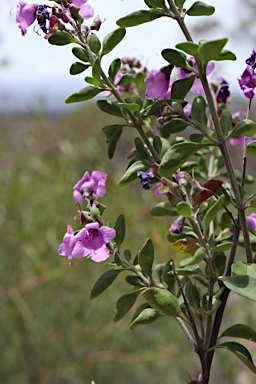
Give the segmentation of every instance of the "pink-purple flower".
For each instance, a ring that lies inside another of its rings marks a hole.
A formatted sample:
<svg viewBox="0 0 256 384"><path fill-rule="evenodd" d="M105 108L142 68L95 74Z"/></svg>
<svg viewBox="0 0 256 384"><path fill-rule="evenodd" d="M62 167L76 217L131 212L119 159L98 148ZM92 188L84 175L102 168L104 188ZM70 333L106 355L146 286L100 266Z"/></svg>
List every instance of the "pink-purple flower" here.
<svg viewBox="0 0 256 384"><path fill-rule="evenodd" d="M170 83L170 76L172 71L174 67L173 65L163 66L160 70L157 70L153 69L150 73L145 79L146 87L146 98L150 100L156 99L160 100L165 98L165 96L168 91Z"/></svg>
<svg viewBox="0 0 256 384"><path fill-rule="evenodd" d="M252 213L246 217L246 219L247 225L255 231L256 231L256 213Z"/></svg>
<svg viewBox="0 0 256 384"><path fill-rule="evenodd" d="M201 82L200 79L196 78L194 82L192 87L191 87L190 91L195 94L204 94L204 90ZM179 74L178 72L177 78L178 80L184 78L194 75L194 72L187 69L182 68L178 68ZM206 73L207 76L211 74L215 67L215 63L212 61L211 61L207 64ZM195 63L195 61L194 57L190 57L188 61L189 65L197 70L198 69Z"/></svg>
<svg viewBox="0 0 256 384"><path fill-rule="evenodd" d="M170 228L170 232L174 233L175 234L181 234L183 230L185 219L185 217L181 216L179 216L172 224Z"/></svg>
<svg viewBox="0 0 256 384"><path fill-rule="evenodd" d="M94 10L90 5L86 4L88 0L72 0L72 4L76 7L79 8L79 12L80 14L85 20L90 18L94 16Z"/></svg>
<svg viewBox="0 0 256 384"><path fill-rule="evenodd" d="M26 2L20 1L16 6L16 22L17 22L23 36L27 33L27 29L36 19L36 13L38 6L34 4L30 4Z"/></svg>
<svg viewBox="0 0 256 384"><path fill-rule="evenodd" d="M73 190L73 196L76 203L80 204L83 200L85 198L89 199L92 198L96 199L105 195L106 191L106 187L107 173L99 171L93 171L90 177L89 172L85 172L85 173L81 180L79 180L77 184L74 186Z"/></svg>
<svg viewBox="0 0 256 384"><path fill-rule="evenodd" d="M64 256L68 258L69 264L71 267L73 258L79 258L90 257L93 261L97 262L101 262L106 260L110 255L109 249L105 246L116 237L116 231L112 228L105 226L100 226L98 222L87 224L87 225L75 235L71 226L68 226L67 233L64 235L63 242L59 247L58 251L59 255Z"/></svg>
<svg viewBox="0 0 256 384"><path fill-rule="evenodd" d="M245 97L249 99L252 99L254 96L254 90L256 86L256 75L253 66L251 66L247 65L246 69L244 71L239 79L238 78L239 85L243 92Z"/></svg>

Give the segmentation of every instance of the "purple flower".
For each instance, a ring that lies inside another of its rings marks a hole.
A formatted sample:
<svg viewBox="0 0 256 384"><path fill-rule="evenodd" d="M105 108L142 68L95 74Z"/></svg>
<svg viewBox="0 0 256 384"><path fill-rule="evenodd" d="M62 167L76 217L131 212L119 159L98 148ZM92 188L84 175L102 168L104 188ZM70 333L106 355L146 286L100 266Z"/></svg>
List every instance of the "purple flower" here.
<svg viewBox="0 0 256 384"><path fill-rule="evenodd" d="M27 32L27 28L36 20L36 16L37 6L34 4L29 4L26 2L20 1L16 6L16 22L20 24L18 25L21 30L21 34L24 36Z"/></svg>
<svg viewBox="0 0 256 384"><path fill-rule="evenodd" d="M67 230L67 231L63 238L63 243L60 244L58 251L59 255L64 256L66 256L68 259L69 265L71 266L73 265L72 260L72 254L74 247L74 243L73 245L72 241L74 237L74 233L73 229L69 224Z"/></svg>
<svg viewBox="0 0 256 384"><path fill-rule="evenodd" d="M170 228L170 232L171 232L175 234L180 234L182 233L185 220L185 217L181 216L179 216L173 223Z"/></svg>
<svg viewBox="0 0 256 384"><path fill-rule="evenodd" d="M256 61L256 49L254 48L252 52L250 57L245 61L248 66L252 66L253 69L255 69Z"/></svg>
<svg viewBox="0 0 256 384"><path fill-rule="evenodd" d="M106 173L99 171L93 171L91 177L89 173L90 172L85 172L85 173L82 179L75 185L73 189L74 189L73 196L76 203L80 204L83 200L85 198L94 198L94 199L105 196L106 191L106 187L107 173Z"/></svg>
<svg viewBox="0 0 256 384"><path fill-rule="evenodd" d="M247 225L255 231L256 231L256 213L251 213L250 215L246 217L246 219Z"/></svg>
<svg viewBox="0 0 256 384"><path fill-rule="evenodd" d="M94 16L94 10L90 5L86 4L87 2L87 0L72 0L72 3L75 7L80 8L79 12L83 19L88 19Z"/></svg>
<svg viewBox="0 0 256 384"><path fill-rule="evenodd" d="M204 94L204 90L201 82L200 79L196 78L194 82L192 87L191 87L190 91L195 94ZM179 74L178 72L177 79L179 79L186 78L190 76L194 75L194 72L188 70L183 68L178 68ZM215 63L211 61L207 64L206 73L207 76L211 74L215 67ZM188 61L190 66L196 69L197 71L197 66L195 65L195 61L194 57L190 57Z"/></svg>
<svg viewBox="0 0 256 384"><path fill-rule="evenodd" d="M43 5L39 5L36 12L36 18L38 22L38 24L44 33L47 33L46 21L49 20L50 16L50 14L47 9L47 7Z"/></svg>
<svg viewBox="0 0 256 384"><path fill-rule="evenodd" d="M170 76L172 71L174 67L173 65L163 66L160 70L155 70L153 69L150 73L145 79L145 83L147 83L146 88L146 98L150 100L155 99L164 99L165 96L168 91L170 83Z"/></svg>
<svg viewBox="0 0 256 384"><path fill-rule="evenodd" d="M141 183L141 187L146 190L149 190L151 188L150 181L152 177L153 179L153 173L151 172L147 172L139 171L138 170L137 175L140 179Z"/></svg>
<svg viewBox="0 0 256 384"><path fill-rule="evenodd" d="M239 79L238 78L239 85L243 92L246 98L251 99L254 97L254 89L256 86L256 75L252 66L247 66L246 68Z"/></svg>
<svg viewBox="0 0 256 384"><path fill-rule="evenodd" d="M216 92L216 100L219 104L220 103L226 104L227 102L228 97L230 96L229 85L224 79L220 79L220 84L217 89Z"/></svg>

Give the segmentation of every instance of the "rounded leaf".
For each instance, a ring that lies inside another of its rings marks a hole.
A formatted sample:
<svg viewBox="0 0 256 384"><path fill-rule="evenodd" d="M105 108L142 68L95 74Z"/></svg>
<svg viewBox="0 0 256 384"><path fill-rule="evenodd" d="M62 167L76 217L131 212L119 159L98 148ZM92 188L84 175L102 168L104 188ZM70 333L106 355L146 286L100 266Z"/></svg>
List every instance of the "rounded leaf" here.
<svg viewBox="0 0 256 384"><path fill-rule="evenodd" d="M143 296L144 298L151 306L153 308L161 315L164 315L172 317L183 317L183 314L180 308L179 303L176 297L170 292L166 290L158 288L148 288L143 292Z"/></svg>

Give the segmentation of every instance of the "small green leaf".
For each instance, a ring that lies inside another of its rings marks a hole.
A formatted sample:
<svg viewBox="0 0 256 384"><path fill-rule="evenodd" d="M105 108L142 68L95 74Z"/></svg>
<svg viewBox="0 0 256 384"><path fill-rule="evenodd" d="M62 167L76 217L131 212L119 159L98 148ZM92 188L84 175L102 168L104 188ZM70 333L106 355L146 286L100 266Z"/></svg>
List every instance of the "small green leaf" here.
<svg viewBox="0 0 256 384"><path fill-rule="evenodd" d="M138 257L139 264L142 270L142 273L146 276L150 277L151 279L152 273L152 268L154 260L154 247L151 239L147 239L145 243L139 252Z"/></svg>
<svg viewBox="0 0 256 384"><path fill-rule="evenodd" d="M146 147L145 147L143 142L139 137L135 138L135 143L136 151L139 156L139 159L142 160L146 160L151 158L150 154Z"/></svg>
<svg viewBox="0 0 256 384"><path fill-rule="evenodd" d="M107 146L107 150L108 156L110 159L113 158L116 148L118 142L121 136L123 129L123 125L115 124L117 125L110 125L103 127L103 131L105 135L106 144Z"/></svg>
<svg viewBox="0 0 256 384"><path fill-rule="evenodd" d="M156 151L159 155L161 154L162 146L162 142L160 137L158 136L154 136L153 141L153 146Z"/></svg>
<svg viewBox="0 0 256 384"><path fill-rule="evenodd" d="M252 372L256 374L256 367L253 363L253 361L250 352L242 345L238 343L234 342L227 342L218 345L214 347L215 349L222 348L227 349L236 355Z"/></svg>
<svg viewBox="0 0 256 384"><path fill-rule="evenodd" d="M178 203L176 207L177 211L178 214L182 216L191 218L192 216L192 210L189 204L186 202L184 202L182 201Z"/></svg>
<svg viewBox="0 0 256 384"><path fill-rule="evenodd" d="M73 38L68 32L60 31L58 31L50 36L48 40L48 42L52 45L60 45L58 46L66 45L72 43L78 43L78 41Z"/></svg>
<svg viewBox="0 0 256 384"><path fill-rule="evenodd" d="M161 11L159 11L153 10L155 11L147 10L139 10L117 20L117 22L116 22L118 26L123 28L135 26L152 21L164 15Z"/></svg>
<svg viewBox="0 0 256 384"><path fill-rule="evenodd" d="M123 214L120 214L117 218L116 222L115 223L114 228L116 231L116 236L114 240L119 248L120 246L124 240L125 236L125 219Z"/></svg>
<svg viewBox="0 0 256 384"><path fill-rule="evenodd" d="M161 53L164 59L175 66L183 68L187 68L188 66L186 56L184 53L173 49L164 49Z"/></svg>
<svg viewBox="0 0 256 384"><path fill-rule="evenodd" d="M248 326L246 325L240 324L236 324L228 328L224 331L218 336L219 338L224 337L232 337L243 338L251 341L256 342L256 331Z"/></svg>
<svg viewBox="0 0 256 384"><path fill-rule="evenodd" d="M123 28L119 28L109 33L103 40L103 45L101 55L102 57L110 52L121 42L125 35L126 34L126 30Z"/></svg>
<svg viewBox="0 0 256 384"><path fill-rule="evenodd" d="M199 307L200 296L198 288L189 280L185 285L184 288L184 292L188 302L193 308L197 310Z"/></svg>
<svg viewBox="0 0 256 384"><path fill-rule="evenodd" d="M144 1L149 8L159 8L164 9L166 8L165 1L166 0L144 0Z"/></svg>
<svg viewBox="0 0 256 384"><path fill-rule="evenodd" d="M183 79L177 80L174 82L173 82L171 90L171 99L184 99L191 88L194 82L195 78L195 76L190 76L188 77Z"/></svg>
<svg viewBox="0 0 256 384"><path fill-rule="evenodd" d="M256 141L253 141L247 145L247 154L256 155Z"/></svg>
<svg viewBox="0 0 256 384"><path fill-rule="evenodd" d="M133 274L128 274L125 278L126 282L131 285L137 287L141 287L145 286L141 279L137 276Z"/></svg>
<svg viewBox="0 0 256 384"><path fill-rule="evenodd" d="M70 68L70 74L73 75L79 74L86 70L91 65L85 65L79 62L76 62L72 64Z"/></svg>
<svg viewBox="0 0 256 384"><path fill-rule="evenodd" d="M103 292L114 282L116 278L123 270L121 269L113 269L104 273L96 282L93 287L91 291L90 299L93 299L98 296Z"/></svg>
<svg viewBox="0 0 256 384"><path fill-rule="evenodd" d="M251 276L256 278L256 264L249 264L243 263L242 261L238 261L232 264L232 271L234 275L246 275Z"/></svg>
<svg viewBox="0 0 256 384"><path fill-rule="evenodd" d="M222 39L207 41L201 44L198 50L198 53L203 63L206 64L211 60L215 60L218 59L219 55L223 48L226 44L228 40L227 38Z"/></svg>
<svg viewBox="0 0 256 384"><path fill-rule="evenodd" d="M205 99L201 96L197 96L194 100L192 105L191 114L192 118L201 128L205 129L207 125L207 121L206 108L206 104Z"/></svg>
<svg viewBox="0 0 256 384"><path fill-rule="evenodd" d="M143 296L144 298L152 307L154 309L161 315L164 315L172 317L183 317L183 314L180 308L179 303L176 297L170 292L166 290L158 288L148 288L143 292Z"/></svg>
<svg viewBox="0 0 256 384"><path fill-rule="evenodd" d="M219 244L214 247L213 249L213 253L225 252L230 249L231 249L233 243L231 242L226 242Z"/></svg>
<svg viewBox="0 0 256 384"><path fill-rule="evenodd" d="M83 88L79 91L69 96L64 102L68 104L73 103L86 101L91 99L98 95L100 93L104 91L104 89L99 88L92 86L88 86L84 88Z"/></svg>
<svg viewBox="0 0 256 384"><path fill-rule="evenodd" d="M183 267L195 265L199 263L205 258L206 258L206 251L204 247L201 247L197 249L193 256L180 261L180 266Z"/></svg>
<svg viewBox="0 0 256 384"><path fill-rule="evenodd" d="M215 11L215 8L212 6L200 1L196 1L188 10L186 13L187 15L194 16L208 16L212 15Z"/></svg>
<svg viewBox="0 0 256 384"><path fill-rule="evenodd" d="M170 135L176 133L181 132L189 126L189 123L179 118L174 118L164 124L161 129L161 134L164 138L168 139Z"/></svg>
<svg viewBox="0 0 256 384"><path fill-rule="evenodd" d="M175 144L168 149L164 155L161 162L159 169L159 174L164 177L171 177L175 172L179 168L185 163L187 159L188 159L199 150L206 145L198 143L190 142L183 142L181 143Z"/></svg>
<svg viewBox="0 0 256 384"><path fill-rule="evenodd" d="M256 278L251 276L245 275L234 275L236 276L226 277L219 278L223 281L224 285L232 291L244 297L253 301L256 301Z"/></svg>
<svg viewBox="0 0 256 384"><path fill-rule="evenodd" d="M181 268L177 268L176 271L179 276L186 276L197 275L205 277L205 275L201 269L198 265L188 265L188 266Z"/></svg>
<svg viewBox="0 0 256 384"><path fill-rule="evenodd" d="M160 216L158 217L165 216L176 216L177 214L176 207L173 206L166 202L161 202L151 209L151 215L154 216Z"/></svg>
<svg viewBox="0 0 256 384"><path fill-rule="evenodd" d="M101 48L101 43L99 39L96 35L91 33L87 38L87 42L90 48L93 53L98 54Z"/></svg>
<svg viewBox="0 0 256 384"><path fill-rule="evenodd" d="M135 303L137 298L141 291L139 290L133 292L132 293L126 294L120 297L117 302L115 308L115 312L114 319L112 319L116 322L123 318L129 311Z"/></svg>
<svg viewBox="0 0 256 384"><path fill-rule="evenodd" d="M97 58L94 63L92 67L92 76L97 83L99 83L101 80L101 69L100 62L99 58Z"/></svg>
<svg viewBox="0 0 256 384"><path fill-rule="evenodd" d="M230 60L235 61L236 59L236 55L232 52L228 50L222 50L219 54L217 58L214 60L219 61Z"/></svg>
<svg viewBox="0 0 256 384"><path fill-rule="evenodd" d="M170 291L174 291L176 280L176 279L173 273L172 272L172 267L171 262L172 264L172 259L165 264L162 274L164 282L166 283Z"/></svg>
<svg viewBox="0 0 256 384"><path fill-rule="evenodd" d="M129 84L133 82L134 80L134 76L132 74L126 73L125 73L117 84L117 85L121 85L124 86Z"/></svg>
<svg viewBox="0 0 256 384"><path fill-rule="evenodd" d="M118 57L117 59L113 60L110 65L108 70L108 74L112 82L114 82L115 77L120 69L121 65L121 61Z"/></svg>
<svg viewBox="0 0 256 384"><path fill-rule="evenodd" d="M98 107L104 112L114 116L123 117L123 114L121 108L115 103L110 100L98 100L97 103Z"/></svg>
<svg viewBox="0 0 256 384"><path fill-rule="evenodd" d="M221 195L213 204L207 211L204 216L203 223L204 223L204 227L205 229L209 227L210 223L214 220L218 213L220 209L221 209L225 199L225 195Z"/></svg>
<svg viewBox="0 0 256 384"><path fill-rule="evenodd" d="M136 112L140 110L140 106L138 104L134 103L120 103L116 104L121 108L124 108L129 110L133 112Z"/></svg>
<svg viewBox="0 0 256 384"><path fill-rule="evenodd" d="M72 50L72 52L76 58L77 57L80 60L85 62L89 62L90 60L88 54L85 50L85 49L78 47L73 47Z"/></svg>
<svg viewBox="0 0 256 384"><path fill-rule="evenodd" d="M249 119L245 119L240 121L239 121L232 130L228 137L229 138L237 138L243 136L250 137L255 135L256 133L256 123L253 121Z"/></svg>
<svg viewBox="0 0 256 384"><path fill-rule="evenodd" d="M146 308L142 310L138 315L132 322L129 329L134 330L140 327L141 326L153 323L153 322L162 317L155 309L151 308Z"/></svg>
<svg viewBox="0 0 256 384"><path fill-rule="evenodd" d="M222 132L224 133L225 137L232 128L232 117L231 113L227 110L225 110L222 114L221 116L220 123L222 130Z"/></svg>
<svg viewBox="0 0 256 384"><path fill-rule="evenodd" d="M129 183L137 178L137 172L140 171L145 171L150 167L147 165L145 165L145 163L141 161L136 161L128 168L120 180L117 185L120 187L122 187Z"/></svg>
<svg viewBox="0 0 256 384"><path fill-rule="evenodd" d="M192 56L195 56L197 53L199 46L199 45L193 42L187 41L189 42L186 42L180 43L175 46L178 50L179 49Z"/></svg>

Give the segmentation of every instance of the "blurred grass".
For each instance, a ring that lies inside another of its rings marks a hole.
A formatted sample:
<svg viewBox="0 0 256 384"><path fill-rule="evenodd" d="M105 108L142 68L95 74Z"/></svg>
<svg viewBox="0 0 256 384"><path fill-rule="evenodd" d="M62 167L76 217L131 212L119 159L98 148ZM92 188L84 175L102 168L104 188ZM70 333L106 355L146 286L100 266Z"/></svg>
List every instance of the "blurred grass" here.
<svg viewBox="0 0 256 384"><path fill-rule="evenodd" d="M131 290L121 278L101 296L93 301L89 300L90 289L95 281L107 268L106 263L97 264L89 260L75 260L74 266L70 268L66 259L57 255L57 251L68 224L78 229L80 225L72 220L77 211L72 196L72 187L87 169L90 173L94 168L109 173L106 196L101 201L108 206L103 217L113 225L118 214L124 213L127 220L127 237L124 245L135 253L144 242L147 237L151 237L155 245L158 262L163 262L171 258L169 246L164 240L171 222L150 217L149 208L159 201L151 191L142 191L138 181L120 190L115 186L125 167L125 154L131 150L134 132L125 132L118 147L114 161L107 160L102 126L113 123L113 118L99 112L93 103L68 115L60 116L50 116L37 112L26 115L1 116L0 145L1 186L0 193L1 256L0 271L0 316L1 328L0 349L2 353L0 364L1 383L9 384L38 383L75 384L90 383L93 379L96 384L161 383L187 383L186 370L196 377L198 372L197 360L173 319L162 319L158 322L135 331L129 331L130 314L118 323L112 321L114 304L120 295ZM221 359L216 360L214 378L226 383L235 383L240 372L244 373L242 364L220 352ZM252 313L243 307L240 321L253 321ZM247 384L253 383L253 375L245 373ZM225 367L228 361L233 366L229 373Z"/></svg>

